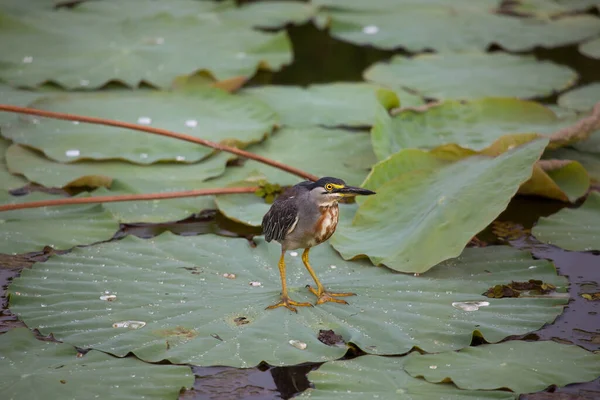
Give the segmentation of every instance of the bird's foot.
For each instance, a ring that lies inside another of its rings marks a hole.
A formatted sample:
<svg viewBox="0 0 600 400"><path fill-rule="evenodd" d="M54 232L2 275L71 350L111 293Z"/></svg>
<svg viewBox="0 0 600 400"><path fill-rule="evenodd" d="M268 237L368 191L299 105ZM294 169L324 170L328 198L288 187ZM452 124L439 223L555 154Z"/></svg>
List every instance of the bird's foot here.
<svg viewBox="0 0 600 400"><path fill-rule="evenodd" d="M338 293L334 292L329 292L323 289L319 290L320 289L315 289L309 285L306 285L310 292L317 296L317 300L316 304L322 304L328 302L333 302L343 304L348 304L348 302L342 299L338 299L337 297L342 297L355 296L355 293L347 292Z"/></svg>
<svg viewBox="0 0 600 400"><path fill-rule="evenodd" d="M310 307L314 306L310 303L306 302L297 302L292 300L287 296L282 296L281 301L273 305L266 307L266 309L274 309L280 307L285 307L291 311L297 313L297 309L293 306L302 307Z"/></svg>

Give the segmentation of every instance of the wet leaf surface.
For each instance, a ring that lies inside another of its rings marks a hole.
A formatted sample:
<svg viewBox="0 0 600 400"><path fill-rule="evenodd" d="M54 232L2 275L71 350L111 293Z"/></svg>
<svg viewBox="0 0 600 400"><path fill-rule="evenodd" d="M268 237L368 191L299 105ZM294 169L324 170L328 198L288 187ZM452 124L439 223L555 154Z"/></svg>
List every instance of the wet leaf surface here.
<svg viewBox="0 0 600 400"><path fill-rule="evenodd" d="M110 81L118 81L135 88L143 81L162 88L168 87L176 76L204 70L217 80L253 75L258 67L277 69L291 61L290 43L285 33L270 34L254 30L236 20L228 20L217 12L219 5L206 2L186 1L179 14L175 10L180 7L160 6L149 0L134 0L124 8L116 2L87 2L71 10L33 11L23 15L15 15L1 8L4 22L0 31L1 42L8 45L0 46L0 60L4 63L0 77L15 85L33 87L50 80L69 89L78 88L88 89L101 87ZM72 61L67 65L63 61L67 58Z"/></svg>
<svg viewBox="0 0 600 400"><path fill-rule="evenodd" d="M146 361L168 360L203 365L255 366L264 360L274 366L333 360L345 355L346 348L326 346L318 338L318 331L331 329L345 341L373 354L401 354L416 346L430 352L460 348L469 344L474 331L480 331L489 342L496 342L508 336L535 330L561 313L566 298L489 299L481 295L492 284L509 280L539 279L564 289L566 281L555 275L554 267L549 262L532 260L527 254L503 247L465 250L461 258L440 265L422 277L400 274L362 262L345 262L329 246L319 246L311 252L311 260L325 286L334 291L352 290L358 294L346 305L329 303L301 309L297 315L285 309L265 310L267 306L277 301L280 291L280 280L276 265L280 253L279 246L256 239L258 246L252 249L244 239L226 239L211 235L184 238L164 233L156 239L144 240L129 237L116 242L78 249L24 271L10 286L11 299L10 308L28 324L69 344L106 351L117 356L131 352ZM304 285L311 282L298 257L288 253L288 281L291 297L298 301L315 301ZM474 313L452 308L452 302L486 300L491 304ZM126 321L145 322L137 329L113 328L113 324ZM165 332L193 332L193 336L177 334L165 336ZM116 295L116 301L100 300L106 294ZM296 347L291 340L305 345Z"/></svg>
<svg viewBox="0 0 600 400"><path fill-rule="evenodd" d="M37 340L27 328L16 328L0 336L0 392L7 398L81 398L91 398L103 396L125 399L134 399L138 398L157 399L175 398L182 388L191 386L193 382L193 374L188 366L156 365L145 363L132 357L119 359L93 349L80 358L76 349L66 344Z"/></svg>
<svg viewBox="0 0 600 400"><path fill-rule="evenodd" d="M113 91L106 93L80 93L47 97L32 103L31 107L44 110L103 118L164 129L215 142L227 144L242 148L260 141L269 135L278 121L274 112L262 103L241 98L217 89L195 87L168 92L147 90L133 91ZM173 138L120 128L37 117L23 116L18 123L13 123L1 130L3 136L25 146L39 150L52 160L68 163L80 160L124 160L138 164L151 164L161 161L192 163L205 158L215 151L211 148Z"/></svg>
<svg viewBox="0 0 600 400"><path fill-rule="evenodd" d="M411 376L423 378L429 382L452 382L462 389L475 390L479 389L488 390L507 388L517 393L526 393L544 389L551 385L564 386L571 383L583 382L595 379L600 375L600 355L588 352L576 346L559 344L551 341L530 342L520 341L510 341L505 343L468 347L457 352L421 355L417 353L410 353L405 363L405 369Z"/></svg>
<svg viewBox="0 0 600 400"><path fill-rule="evenodd" d="M391 357L364 356L353 360L335 361L327 363L315 371L310 372L308 376L315 386L302 394L299 398L324 399L355 399L376 398L385 400L390 399L403 399L424 400L438 398L455 400L472 399L501 399L506 400L515 398L514 394L500 391L483 391L459 390L456 386L449 384L433 384L420 379L413 378L404 370L407 357Z"/></svg>

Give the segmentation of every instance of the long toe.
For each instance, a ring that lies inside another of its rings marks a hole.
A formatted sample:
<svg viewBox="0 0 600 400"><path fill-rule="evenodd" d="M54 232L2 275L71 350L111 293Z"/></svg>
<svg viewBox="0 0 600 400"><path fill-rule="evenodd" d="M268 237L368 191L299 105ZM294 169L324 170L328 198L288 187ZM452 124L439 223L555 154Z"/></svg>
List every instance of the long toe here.
<svg viewBox="0 0 600 400"><path fill-rule="evenodd" d="M282 297L281 301L277 303L270 306L266 307L266 309L274 309L280 307L284 307L296 313L297 313L297 309L294 307L310 307L314 306L310 303L306 302L297 302L292 300L288 297Z"/></svg>

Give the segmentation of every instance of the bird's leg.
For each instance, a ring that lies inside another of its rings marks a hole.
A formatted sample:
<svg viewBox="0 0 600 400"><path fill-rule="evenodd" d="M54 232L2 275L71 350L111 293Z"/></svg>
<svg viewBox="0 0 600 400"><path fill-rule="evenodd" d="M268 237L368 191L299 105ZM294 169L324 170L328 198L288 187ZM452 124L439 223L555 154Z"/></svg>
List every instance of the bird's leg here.
<svg viewBox="0 0 600 400"><path fill-rule="evenodd" d="M353 293L338 293L326 291L320 281L317 277L309 262L309 252L310 248L306 248L302 255L302 260L306 268L315 282L317 286L316 290L309 285L307 286L310 291L317 296L318 299L316 304L321 304L327 302L334 302L344 304L348 304L345 300L341 299L337 299L336 297L340 297L353 296L357 294Z"/></svg>
<svg viewBox="0 0 600 400"><path fill-rule="evenodd" d="M298 302L294 301L289 298L288 293L286 279L285 261L284 257L286 252L283 249L281 255L278 265L281 279L282 291L281 297L281 301L273 305L266 307L266 309L274 309L280 307L285 307L294 312L297 312L297 309L293 306L308 306L312 307L312 304L307 302Z"/></svg>

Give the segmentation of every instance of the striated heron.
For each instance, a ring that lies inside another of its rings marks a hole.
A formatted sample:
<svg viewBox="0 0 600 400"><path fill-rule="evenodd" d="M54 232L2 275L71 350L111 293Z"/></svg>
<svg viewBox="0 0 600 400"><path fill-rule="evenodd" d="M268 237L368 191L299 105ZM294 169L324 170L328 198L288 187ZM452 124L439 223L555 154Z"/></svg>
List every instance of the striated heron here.
<svg viewBox="0 0 600 400"><path fill-rule="evenodd" d="M286 251L303 248L302 261L316 284L316 289L308 285L308 290L317 296L317 304L332 302L348 304L345 300L337 298L355 295L354 293L335 293L326 291L310 265L308 256L310 248L326 241L334 234L337 225L339 212L338 201L345 197L352 197L358 195L371 195L376 193L362 188L347 186L343 180L330 177L324 177L315 182L308 181L302 182L290 188L277 198L263 218L262 227L267 242L275 240L281 244L281 255L278 265L280 273L282 286L281 301L266 308L273 309L279 307L285 307L292 311L297 312L296 306L312 306L311 302L295 302L289 298L286 281L285 258Z"/></svg>

